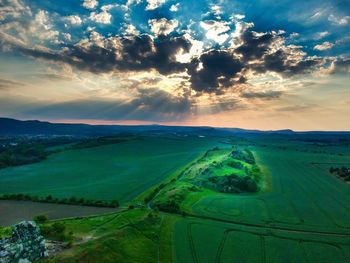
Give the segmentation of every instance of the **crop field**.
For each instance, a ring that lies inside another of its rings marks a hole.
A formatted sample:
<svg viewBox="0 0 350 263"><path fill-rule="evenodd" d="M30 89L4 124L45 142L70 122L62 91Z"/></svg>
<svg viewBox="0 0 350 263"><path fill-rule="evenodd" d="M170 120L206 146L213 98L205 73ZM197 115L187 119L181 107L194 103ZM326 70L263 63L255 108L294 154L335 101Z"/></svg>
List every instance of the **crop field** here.
<svg viewBox="0 0 350 263"><path fill-rule="evenodd" d="M137 140L131 140L119 143L80 149L67 150L51 155L44 161L38 163L8 168L0 170L0 193L4 194L15 193L28 194L42 196L51 195L55 197L62 198L74 196L80 198L107 200L115 199L122 203L132 199L147 189L165 178L175 171L188 164L208 148L212 146L216 140L211 138L187 137L179 137L175 136L167 137L144 136Z"/></svg>
<svg viewBox="0 0 350 263"><path fill-rule="evenodd" d="M43 214L47 215L50 220L63 218L88 216L114 212L117 210L112 208L82 206L70 205L56 204L42 203L27 201L4 200L0 200L0 226L6 226L14 224L24 220L32 220L36 215Z"/></svg>
<svg viewBox="0 0 350 263"><path fill-rule="evenodd" d="M43 195L72 196L101 199L117 199L125 203L115 212L99 216L62 220L73 246L45 262L142 262L211 263L227 262L254 263L311 263L315 262L334 263L350 262L350 185L329 173L330 166L346 165L350 164L350 150L341 143L331 145L289 140L278 137L204 137L182 137L174 136L162 137L144 136L142 140L134 140L88 148L64 150L39 163L0 170L1 192L17 192Z"/></svg>
<svg viewBox="0 0 350 263"><path fill-rule="evenodd" d="M209 220L199 219L201 220L182 219L175 224L174 239L176 249L175 262L187 263L198 262L244 262L248 263L253 262L289 262L293 263L306 262L349 262L349 256L350 241L348 236L340 234L336 235L309 232L272 229L261 227L253 227L231 224L221 223Z"/></svg>
<svg viewBox="0 0 350 263"><path fill-rule="evenodd" d="M313 151L315 150L300 151L296 150L300 145L283 143L283 148L279 145L251 146L250 150L254 153L258 164L262 167L266 177L270 177L271 187L258 193L228 194L205 191L198 193L191 193L187 199L182 204L182 209L191 216L176 223L174 233L174 242L176 249L175 262L326 262L350 262L350 189L349 185L330 175L324 164L341 163L349 163L349 155ZM332 146L332 151L343 151ZM303 148L308 149L308 145L302 144Z"/></svg>

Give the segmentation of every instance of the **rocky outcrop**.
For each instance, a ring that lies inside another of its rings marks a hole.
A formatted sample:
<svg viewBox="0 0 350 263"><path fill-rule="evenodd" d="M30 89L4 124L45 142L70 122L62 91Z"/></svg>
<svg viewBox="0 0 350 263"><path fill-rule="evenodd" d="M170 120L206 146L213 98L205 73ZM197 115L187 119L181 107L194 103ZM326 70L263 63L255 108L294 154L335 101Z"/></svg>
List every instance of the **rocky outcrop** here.
<svg viewBox="0 0 350 263"><path fill-rule="evenodd" d="M28 263L48 256L44 238L40 234L40 230L38 226L32 221L24 221L18 224L17 224L12 227L12 236L8 238L0 239L0 263Z"/></svg>

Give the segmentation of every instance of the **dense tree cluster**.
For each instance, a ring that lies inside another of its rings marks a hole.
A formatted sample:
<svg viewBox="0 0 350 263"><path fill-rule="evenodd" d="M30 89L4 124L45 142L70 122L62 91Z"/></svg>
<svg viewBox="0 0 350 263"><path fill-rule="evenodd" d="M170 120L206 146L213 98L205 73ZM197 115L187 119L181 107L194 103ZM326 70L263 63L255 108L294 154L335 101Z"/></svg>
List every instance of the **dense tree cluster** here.
<svg viewBox="0 0 350 263"><path fill-rule="evenodd" d="M242 150L238 147L234 147L234 150L232 150L231 155L234 159L240 160L245 162L249 164L255 164L255 159L252 152L248 149L244 149Z"/></svg>
<svg viewBox="0 0 350 263"><path fill-rule="evenodd" d="M0 169L12 166L16 166L38 162L43 160L47 157L49 153L47 152L42 144L36 143L31 144L27 143L22 143L0 148Z"/></svg>
<svg viewBox="0 0 350 263"><path fill-rule="evenodd" d="M207 182L205 182L206 186L209 188L215 189L217 191L224 193L237 193L252 192L256 192L258 189L257 183L252 179L248 176L238 176L234 174L227 176L214 176L209 178Z"/></svg>

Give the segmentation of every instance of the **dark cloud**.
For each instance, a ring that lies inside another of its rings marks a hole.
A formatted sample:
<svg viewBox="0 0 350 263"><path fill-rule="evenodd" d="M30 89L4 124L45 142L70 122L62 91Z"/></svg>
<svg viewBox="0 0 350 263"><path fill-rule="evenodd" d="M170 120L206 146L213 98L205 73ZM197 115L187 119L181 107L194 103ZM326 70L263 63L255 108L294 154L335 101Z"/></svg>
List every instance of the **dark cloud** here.
<svg viewBox="0 0 350 263"><path fill-rule="evenodd" d="M247 62L253 60L260 59L269 51L270 47L273 42L276 36L272 33L259 34L255 32L248 29L242 34L241 38L242 44L235 49L235 52L239 54L243 55L243 60Z"/></svg>
<svg viewBox="0 0 350 263"><path fill-rule="evenodd" d="M238 59L233 56L230 52L221 50L212 50L208 52L201 55L199 59L194 59L188 69L188 73L190 74L191 78L190 77L191 86L194 90L202 92L217 92L223 88L226 88L233 85L237 80L233 78L240 79L239 74L244 67L243 63Z"/></svg>
<svg viewBox="0 0 350 263"><path fill-rule="evenodd" d="M333 64L332 73L350 73L350 58L339 58L335 60L334 59Z"/></svg>
<svg viewBox="0 0 350 263"><path fill-rule="evenodd" d="M154 40L148 35L144 35L129 37L119 37L115 39L107 39L105 46L93 44L88 46L76 45L70 47L62 52L55 52L44 50L32 49L19 46L16 49L27 55L38 58L67 63L72 65L80 69L98 73L117 71L142 71L151 69L155 69L160 73L166 75L177 72L184 71L187 64L177 62L175 57L180 49L187 53L191 47L191 43L183 37L173 37L161 35ZM116 41L120 44L116 45L112 41Z"/></svg>
<svg viewBox="0 0 350 263"><path fill-rule="evenodd" d="M135 120L158 121L178 120L187 117L192 107L192 102L187 96L175 96L165 91L151 88L152 89L140 89L139 92L135 98L128 101L122 100L79 100L55 104L42 107L27 112L22 114L50 118L90 119L117 120Z"/></svg>
<svg viewBox="0 0 350 263"><path fill-rule="evenodd" d="M272 72L280 73L280 74L288 76L307 73L314 70L318 66L319 66L325 62L321 59L316 57L306 57L306 54L301 51L300 47L290 46L286 46L284 43L284 38L275 32L258 33L248 28L242 35L240 39L241 43L233 52L242 55L242 60L246 63L250 63L246 67L259 73Z"/></svg>
<svg viewBox="0 0 350 263"><path fill-rule="evenodd" d="M268 90L270 91L258 92L243 92L241 95L241 97L249 99L264 99L266 100L279 99L283 93L280 91L276 91Z"/></svg>
<svg viewBox="0 0 350 263"><path fill-rule="evenodd" d="M246 82L248 78L247 72L259 73L274 72L287 77L311 72L319 68L325 63L323 59L316 57L309 57L299 47L285 45L283 36L275 32L260 33L253 31L250 26L246 26L237 40L239 45L233 48L207 50L189 63L182 63L176 60L176 56L181 51L185 53L190 51L192 45L190 41L183 36L158 35L155 39L147 34L126 37L121 36L105 38L95 32L91 33L89 40L80 42L75 45L66 47L60 51L55 51L48 49L40 49L30 48L12 43L15 48L22 53L30 56L69 64L79 69L95 73L139 71L147 71L153 69L164 75L182 72L187 72L189 76L188 82L193 90L200 92L213 93L219 94L225 92L225 90ZM348 60L335 61L336 68L348 70ZM95 33L95 38L91 37Z"/></svg>
<svg viewBox="0 0 350 263"><path fill-rule="evenodd" d="M270 71L283 74L284 75L289 76L306 73L314 70L318 66L319 66L323 63L322 59L316 58L300 58L294 59L291 50L286 50L280 49L275 52L270 54L266 54L263 59L262 63L259 63L252 66L257 72L264 73Z"/></svg>

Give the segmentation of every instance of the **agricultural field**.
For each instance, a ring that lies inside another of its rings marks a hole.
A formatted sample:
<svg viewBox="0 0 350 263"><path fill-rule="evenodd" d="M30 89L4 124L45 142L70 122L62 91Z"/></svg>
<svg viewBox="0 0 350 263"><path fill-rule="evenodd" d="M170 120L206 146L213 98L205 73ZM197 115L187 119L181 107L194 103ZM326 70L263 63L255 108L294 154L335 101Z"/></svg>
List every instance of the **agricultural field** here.
<svg viewBox="0 0 350 263"><path fill-rule="evenodd" d="M211 192L201 193L192 193L188 200L183 201L183 209L191 218L181 220L176 223L174 233L174 244L178 249L175 256L175 262L349 262L350 236L350 186L330 175L327 169L321 169L314 163L349 163L349 155L318 153L313 150L301 151L296 150L300 145L290 143L288 146L283 142L284 146L278 145L253 146L249 147L267 177L271 177L271 186L264 191L252 194L231 195ZM307 148L307 144L301 146Z"/></svg>
<svg viewBox="0 0 350 263"><path fill-rule="evenodd" d="M79 217L95 215L109 213L117 211L114 208L96 207L69 205L60 204L42 203L27 201L4 200L0 200L0 226L6 226L11 225L24 220L32 220L36 216L41 214L46 215L51 220L70 217Z"/></svg>
<svg viewBox="0 0 350 263"><path fill-rule="evenodd" d="M126 140L116 143L102 145L96 144L64 150L50 155L43 161L32 164L8 168L0 170L0 193L5 194L19 193L40 196L52 195L57 198L67 198L72 197L89 199L108 200L117 199L121 204L131 200L144 191L195 159L204 151L215 143L216 139L209 138L168 136L170 137L143 136L137 139Z"/></svg>
<svg viewBox="0 0 350 263"><path fill-rule="evenodd" d="M328 172L331 167L345 166L350 163L350 152L345 143L316 143L282 136L264 135L260 136L193 137L189 138L176 136L161 137L145 136L141 141L135 140L96 146L94 141L91 147L65 150L51 155L45 160L39 163L0 170L7 180L11 174L20 188L26 185L21 183L28 173L19 176L19 171L27 169L34 179L34 167L42 178L50 174L43 172L45 168L56 163L56 169L64 167L62 175L67 173L67 177L80 175L84 182L77 185L73 192L68 191L66 196L77 195L86 191L84 197L100 199L118 198L123 203L117 211L106 214L51 221L41 224L42 229L49 229L55 221L63 224L65 229L60 241L70 246L54 257L41 262L162 262L189 263L234 262L260 263L299 262L323 262L327 263L350 262L350 185ZM34 188L27 186L29 193L54 195L49 186L41 193L37 193ZM59 173L53 173L53 185L58 183L57 193L67 188L58 184ZM102 187L94 190L84 183L89 180L96 180L95 187ZM96 176L84 176L88 169L95 169ZM97 174L104 175L108 180L104 181ZM134 182L135 188L128 188L130 182ZM51 234L46 237L52 239L58 238ZM0 229L0 235L8 230Z"/></svg>

